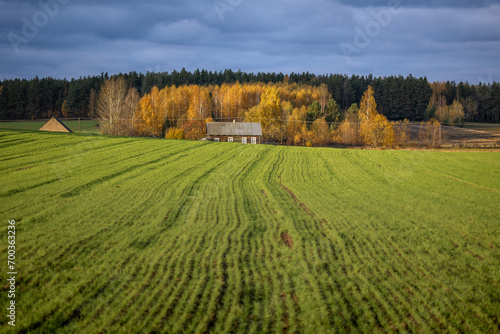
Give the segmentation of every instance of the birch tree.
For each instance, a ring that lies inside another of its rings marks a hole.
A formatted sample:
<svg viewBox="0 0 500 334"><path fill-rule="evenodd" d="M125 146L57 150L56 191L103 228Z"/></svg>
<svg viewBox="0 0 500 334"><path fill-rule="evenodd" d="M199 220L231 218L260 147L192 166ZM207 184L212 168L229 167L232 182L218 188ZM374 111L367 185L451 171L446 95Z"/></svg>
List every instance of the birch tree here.
<svg viewBox="0 0 500 334"><path fill-rule="evenodd" d="M130 135L132 119L137 106L138 94L134 88L128 90L124 77L105 81L100 91L97 103L97 113L100 121L101 131L103 134L110 135Z"/></svg>

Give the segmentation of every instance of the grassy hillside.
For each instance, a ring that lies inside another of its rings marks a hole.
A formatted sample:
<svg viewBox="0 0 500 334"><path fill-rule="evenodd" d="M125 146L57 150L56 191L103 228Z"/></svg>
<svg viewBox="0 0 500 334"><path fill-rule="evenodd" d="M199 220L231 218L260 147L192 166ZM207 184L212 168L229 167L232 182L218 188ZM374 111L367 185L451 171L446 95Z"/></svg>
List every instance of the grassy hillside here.
<svg viewBox="0 0 500 334"><path fill-rule="evenodd" d="M0 209L2 241L0 252L7 259L7 220L17 220L17 330L27 332L95 333L100 331L151 332L297 332L310 333L356 331L499 332L500 296L500 154L484 152L420 152L345 150L214 143L25 132L0 130ZM0 294L0 306L7 307L7 284Z"/></svg>
<svg viewBox="0 0 500 334"><path fill-rule="evenodd" d="M5 122L0 122L0 129L8 129L31 130L38 130L45 125L48 121L19 121L7 122L3 121ZM99 128L95 128L99 121L91 120L84 120L80 122L80 133L96 134L100 134ZM67 121L62 118L62 122L71 130L75 133L79 132L78 131L78 120L74 121Z"/></svg>

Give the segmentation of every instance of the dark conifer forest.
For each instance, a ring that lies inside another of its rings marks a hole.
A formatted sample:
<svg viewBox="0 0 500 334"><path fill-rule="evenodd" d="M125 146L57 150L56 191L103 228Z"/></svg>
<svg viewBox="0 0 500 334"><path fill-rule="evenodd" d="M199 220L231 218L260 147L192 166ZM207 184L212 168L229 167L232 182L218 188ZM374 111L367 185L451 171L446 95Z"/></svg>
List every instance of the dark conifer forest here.
<svg viewBox="0 0 500 334"><path fill-rule="evenodd" d="M391 120L402 120L419 121L431 119L436 109L432 107L431 98L437 94L442 98L441 104L451 105L455 101L459 101L465 109L465 122L500 122L500 86L498 82L476 85L454 81L431 83L425 78L397 76L382 77L334 74L326 75L317 75L309 73L292 73L288 75L281 73L250 73L228 70L216 72L201 70L190 72L183 69L179 71L154 73L149 72L145 74L134 72L110 76L106 73L96 76L91 76L68 80L51 78L13 79L0 81L0 120L11 120L43 119L56 115L63 117L96 117L91 110L97 99L101 87L107 79L122 77L126 80L128 86L136 89L142 97L147 94L155 87L162 89L168 86L198 85L203 86L217 86L236 83L273 83L286 82L291 84L319 86L326 83L332 97L343 113L353 104L358 103L369 85L373 86L379 112Z"/></svg>

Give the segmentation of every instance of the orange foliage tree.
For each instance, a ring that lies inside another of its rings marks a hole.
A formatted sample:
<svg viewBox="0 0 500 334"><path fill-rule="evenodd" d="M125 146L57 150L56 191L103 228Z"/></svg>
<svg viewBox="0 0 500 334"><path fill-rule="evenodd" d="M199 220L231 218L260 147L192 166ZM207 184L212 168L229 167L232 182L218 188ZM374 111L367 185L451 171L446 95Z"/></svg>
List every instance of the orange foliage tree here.
<svg viewBox="0 0 500 334"><path fill-rule="evenodd" d="M243 120L250 122L261 122L264 141L285 142L290 145L325 145L335 140L342 143L352 145L362 144L376 146L392 146L395 140L394 128L387 118L378 113L373 88L369 86L362 99L359 112L351 111L342 116L326 84L316 86L285 82L278 83L245 83L223 84L219 86L200 86L196 85L168 86L160 90L156 87L139 99L137 92L130 91L126 94L128 98L119 103L115 107L127 105L127 110L134 110L125 117L133 129L129 134L145 136L153 135L174 138L199 139L205 135L206 122L213 117L217 121ZM308 109L314 101L317 105L317 117L314 123L306 125ZM344 122L336 129L335 138L327 122L339 122L342 118ZM404 133L397 132L397 142L401 144ZM114 121L118 118L110 113L110 120ZM461 111L457 104L454 110Z"/></svg>
<svg viewBox="0 0 500 334"><path fill-rule="evenodd" d="M259 105L252 108L246 113L246 122L261 122L264 140L275 139L276 128L280 128L281 104L281 100L278 91L275 87L268 86L264 88Z"/></svg>
<svg viewBox="0 0 500 334"><path fill-rule="evenodd" d="M347 145L358 145L362 144L360 133L359 118L359 109L357 104L353 104L348 110L344 116L344 120L343 121L338 128L336 134L337 134L336 141L342 144Z"/></svg>
<svg viewBox="0 0 500 334"><path fill-rule="evenodd" d="M321 118L316 120L312 123L311 128L312 136L311 141L314 146L324 146L332 143L332 132L328 124L324 118Z"/></svg>
<svg viewBox="0 0 500 334"><path fill-rule="evenodd" d="M189 86L190 92L190 101L189 108L187 112L187 118L190 120L203 120L211 116L213 108L213 103L208 88L195 85Z"/></svg>
<svg viewBox="0 0 500 334"><path fill-rule="evenodd" d="M136 130L139 135L147 136L152 135L157 136L161 136L164 129L165 123L167 116L165 100L164 95L157 87L153 87L150 93L145 95L140 99L136 114L137 121L136 122Z"/></svg>
<svg viewBox="0 0 500 334"><path fill-rule="evenodd" d="M305 119L306 119L307 109L304 105L301 109L297 108L293 109L292 114L288 117L286 129L286 136L288 145L296 145L300 144L303 138L302 137L303 130L306 126Z"/></svg>
<svg viewBox="0 0 500 334"><path fill-rule="evenodd" d="M206 123L203 121L189 121L185 123L184 123L182 127L182 128L184 135L184 139L193 140L198 140L206 136Z"/></svg>
<svg viewBox="0 0 500 334"><path fill-rule="evenodd" d="M172 128L169 128L165 136L166 139L184 139L184 134L183 130L175 127L170 127Z"/></svg>
<svg viewBox="0 0 500 334"><path fill-rule="evenodd" d="M375 146L392 146L394 143L394 130L391 123L387 119L387 118L376 111L377 105L374 96L374 92L372 86L369 86L363 97L360 104L359 114L360 124L360 130L363 141L366 145Z"/></svg>

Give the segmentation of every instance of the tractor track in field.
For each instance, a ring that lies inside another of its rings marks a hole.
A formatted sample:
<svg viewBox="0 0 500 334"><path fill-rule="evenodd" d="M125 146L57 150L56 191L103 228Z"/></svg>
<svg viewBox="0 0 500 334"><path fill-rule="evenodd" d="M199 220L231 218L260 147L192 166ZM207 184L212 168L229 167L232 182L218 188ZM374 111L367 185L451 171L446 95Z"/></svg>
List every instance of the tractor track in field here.
<svg viewBox="0 0 500 334"><path fill-rule="evenodd" d="M464 184L480 189L496 193L500 193L500 191L494 189L479 185L475 184L462 180L459 179L452 176L435 172L434 172L430 170L426 170L428 173L436 175L445 177L457 182Z"/></svg>
<svg viewBox="0 0 500 334"><path fill-rule="evenodd" d="M498 277L500 249L496 230L499 159L494 153L426 153L296 148L120 138L59 136L48 134L1 132L1 213L19 218L19 262L23 264L19 295L20 305L31 305L30 313L20 306L16 324L21 332L75 332L88 333L125 331L186 333L327 332L499 332ZM59 183L52 176L60 170ZM54 169L57 164L73 169Z"/></svg>
<svg viewBox="0 0 500 334"><path fill-rule="evenodd" d="M315 214L303 203L299 200L297 196L288 188L283 184L281 182L281 174L279 177L280 181L279 186L284 189L292 198L310 217L315 218Z"/></svg>

